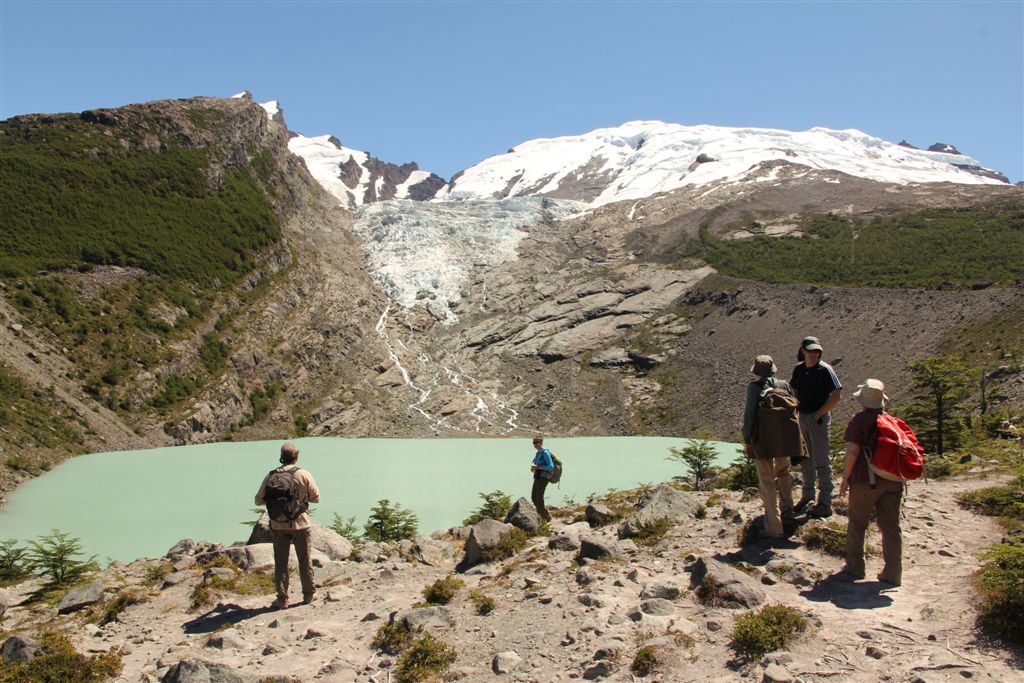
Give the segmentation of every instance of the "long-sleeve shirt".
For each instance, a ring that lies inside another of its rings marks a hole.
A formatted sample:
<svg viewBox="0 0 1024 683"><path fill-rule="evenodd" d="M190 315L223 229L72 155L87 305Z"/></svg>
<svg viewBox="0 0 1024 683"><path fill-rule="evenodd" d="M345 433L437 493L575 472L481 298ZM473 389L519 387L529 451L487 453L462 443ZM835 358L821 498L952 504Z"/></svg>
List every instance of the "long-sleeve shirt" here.
<svg viewBox="0 0 1024 683"><path fill-rule="evenodd" d="M541 448L537 450L533 463L535 465L539 468L539 472L550 473L554 468L554 463L550 452L545 448Z"/></svg>
<svg viewBox="0 0 1024 683"><path fill-rule="evenodd" d="M313 478L308 471L295 467L294 472L295 484L299 503L315 503L320 501L320 494ZM270 520L270 530L297 530L309 528L313 525L308 512L304 512L289 522L281 522L274 520ZM267 480L271 473L267 473L255 497L255 504L260 507L266 503L265 499Z"/></svg>

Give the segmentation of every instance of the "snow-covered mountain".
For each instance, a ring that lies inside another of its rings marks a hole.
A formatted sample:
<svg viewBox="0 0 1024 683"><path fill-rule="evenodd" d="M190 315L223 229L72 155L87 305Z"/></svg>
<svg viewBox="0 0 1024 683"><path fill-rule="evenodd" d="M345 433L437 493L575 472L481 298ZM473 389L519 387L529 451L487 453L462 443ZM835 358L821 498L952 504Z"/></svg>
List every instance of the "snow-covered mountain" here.
<svg viewBox="0 0 1024 683"><path fill-rule="evenodd" d="M585 201L595 206L630 199L637 199L681 187L721 181L739 181L757 164L779 160L816 169L839 171L857 177L897 184L949 182L966 184L1005 183L973 158L948 151L921 150L888 142L856 130L813 129L802 132L754 128L730 128L705 125L685 126L654 121L637 121L576 136L532 140L518 145L507 153L491 157L459 174L435 196L439 199L502 198L529 195Z"/></svg>

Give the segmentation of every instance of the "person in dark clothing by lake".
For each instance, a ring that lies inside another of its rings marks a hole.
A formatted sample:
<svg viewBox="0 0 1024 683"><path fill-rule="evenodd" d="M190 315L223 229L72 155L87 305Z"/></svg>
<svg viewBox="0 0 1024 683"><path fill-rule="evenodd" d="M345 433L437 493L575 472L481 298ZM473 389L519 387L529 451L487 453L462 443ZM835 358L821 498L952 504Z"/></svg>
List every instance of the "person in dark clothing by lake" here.
<svg viewBox="0 0 1024 683"><path fill-rule="evenodd" d="M543 445L543 438L539 436L533 439L533 445L536 451L531 468L534 476L531 499L540 517L545 521L551 521L551 516L545 506L544 497L546 488L555 466L551 454Z"/></svg>
<svg viewBox="0 0 1024 683"><path fill-rule="evenodd" d="M810 517L830 517L832 513L832 501L834 482L829 454L829 431L832 409L840 402L842 395L842 385L833 368L822 360L822 346L815 337L806 337L802 343L798 356L803 360L794 368L790 384L795 391L799 402L800 426L808 452L808 459L801 463L801 472L803 481L801 498L794 509L797 514L804 512L815 499L815 485L816 479L818 484L817 504L807 512Z"/></svg>

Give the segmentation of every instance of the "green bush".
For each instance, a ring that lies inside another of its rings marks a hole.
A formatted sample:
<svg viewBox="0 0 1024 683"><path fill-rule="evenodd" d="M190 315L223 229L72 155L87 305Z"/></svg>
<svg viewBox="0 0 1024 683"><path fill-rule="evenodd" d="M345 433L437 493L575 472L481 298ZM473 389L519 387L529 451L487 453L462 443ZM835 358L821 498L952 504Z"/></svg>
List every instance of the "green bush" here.
<svg viewBox="0 0 1024 683"><path fill-rule="evenodd" d="M668 459L682 463L687 469L693 480L693 486L695 490L703 490L719 470L713 465L716 455L713 445L707 439L691 439L685 447L681 448L671 447Z"/></svg>
<svg viewBox="0 0 1024 683"><path fill-rule="evenodd" d="M638 525L633 536L634 541L642 545L654 545L658 543L673 526L672 522L666 518L658 518Z"/></svg>
<svg viewBox="0 0 1024 683"><path fill-rule="evenodd" d="M482 559L486 562L490 562L502 560L513 556L520 550L524 548L529 542L529 536L521 529L514 527L508 532L500 535L498 544L491 548L486 549L482 551Z"/></svg>
<svg viewBox="0 0 1024 683"><path fill-rule="evenodd" d="M16 539L8 539L0 542L0 586L9 585L19 582L32 575L31 568L28 556L28 548L18 547Z"/></svg>
<svg viewBox="0 0 1024 683"><path fill-rule="evenodd" d="M414 683L443 675L447 670L457 659L457 654L453 648L431 634L427 633L409 645L399 658L395 668L395 677L396 683Z"/></svg>
<svg viewBox="0 0 1024 683"><path fill-rule="evenodd" d="M1024 646L1024 544L995 544L981 556L987 561L975 576L975 584L981 596L978 624L987 633Z"/></svg>
<svg viewBox="0 0 1024 683"><path fill-rule="evenodd" d="M86 683L107 681L117 677L123 668L121 651L115 648L107 652L88 656L78 653L66 635L56 631L46 631L37 635L37 639L41 646L35 657L27 662L16 662L4 663L0 668L0 683L43 683L71 681Z"/></svg>
<svg viewBox="0 0 1024 683"><path fill-rule="evenodd" d="M414 512L404 509L396 502L393 506L388 499L381 499L372 510L368 520L364 526L364 536L372 541L386 542L415 537L417 531L418 519Z"/></svg>
<svg viewBox="0 0 1024 683"><path fill-rule="evenodd" d="M729 490L740 491L751 488L757 488L759 484L756 461L741 453L728 467L723 470L716 480L716 485Z"/></svg>
<svg viewBox="0 0 1024 683"><path fill-rule="evenodd" d="M464 585L463 581L452 576L448 576L439 579L425 588L422 593L428 605L439 605L448 604L455 595Z"/></svg>
<svg viewBox="0 0 1024 683"><path fill-rule="evenodd" d="M978 514L1008 518L1009 520L1024 521L1024 477L1019 477L1009 484L970 491L958 494L957 499L960 505Z"/></svg>
<svg viewBox="0 0 1024 683"><path fill-rule="evenodd" d="M826 554L837 557L845 557L846 551L846 530L836 523L824 524L807 525L801 530L800 534L804 544L807 548L820 550Z"/></svg>
<svg viewBox="0 0 1024 683"><path fill-rule="evenodd" d="M480 493L479 495L484 501L480 508L462 521L465 526L471 526L485 519L490 519L503 520L510 510L512 506L512 501L510 496L499 490L496 490L489 493Z"/></svg>
<svg viewBox="0 0 1024 683"><path fill-rule="evenodd" d="M397 655L404 651L413 641L413 632L401 621L382 623L371 642L371 646L375 649L391 655Z"/></svg>
<svg viewBox="0 0 1024 683"><path fill-rule="evenodd" d="M474 606L476 613L481 616L485 616L494 610L495 606L494 600L478 589L475 589L470 592L470 599Z"/></svg>
<svg viewBox="0 0 1024 683"><path fill-rule="evenodd" d="M788 647L798 634L807 630L808 623L804 616L796 609L782 604L769 604L758 610L751 610L736 617L732 634L732 646L739 655L752 659L756 659L770 652Z"/></svg>
<svg viewBox="0 0 1024 683"><path fill-rule="evenodd" d="M654 648L650 646L644 646L637 650L630 668L633 674L642 678L652 674L658 663L658 660Z"/></svg>
<svg viewBox="0 0 1024 683"><path fill-rule="evenodd" d="M354 544L359 542L361 538L355 516L351 516L347 519L343 519L338 513L334 513L333 520L330 526L331 529Z"/></svg>

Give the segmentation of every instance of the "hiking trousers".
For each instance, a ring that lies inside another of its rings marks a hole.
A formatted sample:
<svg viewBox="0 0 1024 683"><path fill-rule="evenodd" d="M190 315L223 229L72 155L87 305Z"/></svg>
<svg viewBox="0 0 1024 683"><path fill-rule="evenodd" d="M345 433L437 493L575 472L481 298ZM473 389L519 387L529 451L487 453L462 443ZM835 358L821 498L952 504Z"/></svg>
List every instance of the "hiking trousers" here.
<svg viewBox="0 0 1024 683"><path fill-rule="evenodd" d="M900 511L904 487L903 483L878 477L876 481L876 488L872 489L867 482L850 484L846 549L846 569L855 576L865 576L864 541L871 514L875 512L882 539L882 551L884 566L878 578L893 584L900 584L902 576L902 539L900 523Z"/></svg>
<svg viewBox="0 0 1024 683"><path fill-rule="evenodd" d="M782 536L784 532L783 526L780 516L780 512L785 513L793 510L793 481L789 471L790 461L788 456L783 458L765 458L754 459L757 469L760 495L764 506L764 528L767 536Z"/></svg>
<svg viewBox="0 0 1024 683"><path fill-rule="evenodd" d="M544 496L549 480L539 476L534 477L531 497L533 504L541 518L545 521L551 521L551 516L545 507Z"/></svg>
<svg viewBox="0 0 1024 683"><path fill-rule="evenodd" d="M809 457L801 463L802 487L802 499L811 501L815 500L815 481L818 481L818 504L830 507L834 488L834 481L829 453L829 437L830 415L823 416L821 424L817 423L814 413L800 413L799 421Z"/></svg>
<svg viewBox="0 0 1024 683"><path fill-rule="evenodd" d="M300 580L302 588L303 599L308 600L312 598L315 592L311 559L311 528L292 530L272 530L272 539L274 554L275 570L274 575L277 598L287 603L289 586L289 563L290 547L294 543L298 563Z"/></svg>

